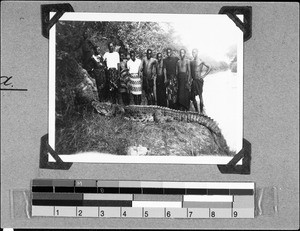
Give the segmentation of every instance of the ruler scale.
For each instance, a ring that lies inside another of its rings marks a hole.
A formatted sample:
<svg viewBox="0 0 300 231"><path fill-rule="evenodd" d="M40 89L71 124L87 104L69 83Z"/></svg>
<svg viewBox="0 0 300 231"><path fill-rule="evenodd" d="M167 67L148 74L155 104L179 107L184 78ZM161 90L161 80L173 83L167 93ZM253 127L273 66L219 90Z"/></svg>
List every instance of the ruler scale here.
<svg viewBox="0 0 300 231"><path fill-rule="evenodd" d="M32 216L63 217L86 217L109 218L207 218L254 218L254 198L255 186L253 182L170 182L148 181L120 181L86 180L62 180L34 179L32 182Z"/></svg>

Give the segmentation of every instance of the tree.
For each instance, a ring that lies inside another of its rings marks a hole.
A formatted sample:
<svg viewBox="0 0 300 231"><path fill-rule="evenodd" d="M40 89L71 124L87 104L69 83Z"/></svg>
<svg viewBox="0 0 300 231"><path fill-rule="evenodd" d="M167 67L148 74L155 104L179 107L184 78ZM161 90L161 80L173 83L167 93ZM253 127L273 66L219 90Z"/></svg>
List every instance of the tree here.
<svg viewBox="0 0 300 231"><path fill-rule="evenodd" d="M92 22L69 21L65 22L61 22L57 23L57 50L68 52L80 62L79 58L81 54L80 45L83 33L87 31L89 39L104 52L107 50L107 44L109 41L114 42L117 47L127 48L127 50L135 50L140 57L143 56L147 49L152 49L154 55L159 52L163 53L167 47L171 47L172 49L177 50L184 47L179 38L174 35L174 30L171 25L167 23L149 22Z"/></svg>

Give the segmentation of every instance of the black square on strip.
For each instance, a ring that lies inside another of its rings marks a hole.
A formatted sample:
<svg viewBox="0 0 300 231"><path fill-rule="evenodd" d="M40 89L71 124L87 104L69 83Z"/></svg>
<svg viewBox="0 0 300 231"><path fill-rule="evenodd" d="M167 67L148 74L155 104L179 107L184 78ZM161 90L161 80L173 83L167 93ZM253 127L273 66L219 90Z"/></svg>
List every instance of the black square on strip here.
<svg viewBox="0 0 300 231"><path fill-rule="evenodd" d="M83 205L83 201L81 200L32 200L32 205L49 206L81 206Z"/></svg>
<svg viewBox="0 0 300 231"><path fill-rule="evenodd" d="M78 193L97 193L97 187L75 187L75 192Z"/></svg>
<svg viewBox="0 0 300 231"><path fill-rule="evenodd" d="M128 200L127 201L115 200L83 200L82 202L82 206L91 206L108 207L132 207L132 201Z"/></svg>
<svg viewBox="0 0 300 231"><path fill-rule="evenodd" d="M131 194L141 194L142 192L141 188L125 188L121 187L120 189L120 193L121 193L128 194L126 193Z"/></svg>
<svg viewBox="0 0 300 231"><path fill-rule="evenodd" d="M164 194L175 194L184 195L185 193L185 189L179 188L164 188Z"/></svg>
<svg viewBox="0 0 300 231"><path fill-rule="evenodd" d="M98 187L98 193L110 193L114 194L114 193L118 194L119 192L119 188L115 187Z"/></svg>
<svg viewBox="0 0 300 231"><path fill-rule="evenodd" d="M55 187L54 189L56 194L57 193L62 193L66 192L70 193L74 193L74 187Z"/></svg>
<svg viewBox="0 0 300 231"><path fill-rule="evenodd" d="M143 188L142 193L145 194L163 194L164 192L163 193L163 188Z"/></svg>
<svg viewBox="0 0 300 231"><path fill-rule="evenodd" d="M208 189L208 195L229 195L229 189Z"/></svg>
<svg viewBox="0 0 300 231"><path fill-rule="evenodd" d="M252 189L230 189L230 195L252 195L254 194Z"/></svg>
<svg viewBox="0 0 300 231"><path fill-rule="evenodd" d="M207 195L207 189L186 189L186 194L189 195Z"/></svg>
<svg viewBox="0 0 300 231"><path fill-rule="evenodd" d="M32 186L32 192L53 192L53 187L51 186Z"/></svg>

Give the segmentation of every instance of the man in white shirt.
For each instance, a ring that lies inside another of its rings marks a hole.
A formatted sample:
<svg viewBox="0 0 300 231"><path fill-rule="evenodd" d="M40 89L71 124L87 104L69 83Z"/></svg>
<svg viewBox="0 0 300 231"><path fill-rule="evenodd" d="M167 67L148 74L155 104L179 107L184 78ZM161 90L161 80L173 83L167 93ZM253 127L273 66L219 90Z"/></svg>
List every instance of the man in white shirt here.
<svg viewBox="0 0 300 231"><path fill-rule="evenodd" d="M107 84L107 92L110 100L114 103L116 103L118 98L118 84L120 69L120 58L119 53L114 51L114 45L111 41L108 45L109 52L106 52L103 57L107 70L107 74L106 74L108 86Z"/></svg>
<svg viewBox="0 0 300 231"><path fill-rule="evenodd" d="M141 70L141 60L137 58L136 59L136 55L134 51L130 51L130 59L127 63L127 67L129 71L130 77L130 91L133 96L134 102L134 104L139 105L141 104L142 87Z"/></svg>

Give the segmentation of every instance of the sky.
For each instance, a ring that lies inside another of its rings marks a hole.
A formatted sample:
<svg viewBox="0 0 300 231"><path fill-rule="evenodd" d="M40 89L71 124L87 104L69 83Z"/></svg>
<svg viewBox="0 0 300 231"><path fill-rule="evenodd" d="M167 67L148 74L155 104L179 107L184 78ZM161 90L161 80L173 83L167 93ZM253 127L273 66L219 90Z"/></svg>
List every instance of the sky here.
<svg viewBox="0 0 300 231"><path fill-rule="evenodd" d="M217 61L228 61L228 58L226 56L228 49L239 42L244 42L239 38L241 38L242 32L227 15L214 15L214 17L205 18L201 17L194 21L188 20L184 20L173 22L171 24L175 30L175 34L179 35L183 44L187 47L191 54L192 48L198 48L199 55L203 54L212 57ZM224 17L217 17L222 16Z"/></svg>

